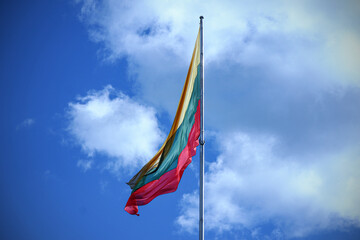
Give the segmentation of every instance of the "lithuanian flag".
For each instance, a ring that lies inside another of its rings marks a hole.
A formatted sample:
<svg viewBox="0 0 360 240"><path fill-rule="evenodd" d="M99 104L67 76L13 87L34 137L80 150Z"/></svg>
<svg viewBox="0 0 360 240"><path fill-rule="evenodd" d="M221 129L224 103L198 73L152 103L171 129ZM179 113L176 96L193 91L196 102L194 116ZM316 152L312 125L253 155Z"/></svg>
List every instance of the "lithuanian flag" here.
<svg viewBox="0 0 360 240"><path fill-rule="evenodd" d="M176 191L183 173L186 168L191 162L192 157L196 154L196 148L199 144L200 126L200 101L201 97L200 74L200 31L197 38L190 65L177 110L173 124L169 134L166 140L160 149L155 155L127 184L131 187L132 191L124 210L129 213L138 215L138 206L147 204L155 198L160 195Z"/></svg>

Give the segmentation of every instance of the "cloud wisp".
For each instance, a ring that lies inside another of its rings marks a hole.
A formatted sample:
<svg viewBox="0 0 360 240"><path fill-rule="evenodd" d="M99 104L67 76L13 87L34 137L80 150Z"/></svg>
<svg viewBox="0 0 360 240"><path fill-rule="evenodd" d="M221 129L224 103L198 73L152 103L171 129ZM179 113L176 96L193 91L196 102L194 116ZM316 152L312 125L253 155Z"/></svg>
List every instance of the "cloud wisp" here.
<svg viewBox="0 0 360 240"><path fill-rule="evenodd" d="M89 160L80 160L77 162L77 166L83 170L83 172L86 172L92 168L94 162L95 161L91 159Z"/></svg>
<svg viewBox="0 0 360 240"><path fill-rule="evenodd" d="M26 119L16 127L16 130L18 130L22 128L24 128L32 126L35 122L36 121L32 118L28 118Z"/></svg>

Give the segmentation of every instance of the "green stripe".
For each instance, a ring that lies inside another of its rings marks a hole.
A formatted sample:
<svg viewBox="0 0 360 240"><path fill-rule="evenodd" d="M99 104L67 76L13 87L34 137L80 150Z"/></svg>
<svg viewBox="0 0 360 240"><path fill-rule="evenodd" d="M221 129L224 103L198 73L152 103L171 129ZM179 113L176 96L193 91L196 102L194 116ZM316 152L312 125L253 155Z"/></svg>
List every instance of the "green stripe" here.
<svg viewBox="0 0 360 240"><path fill-rule="evenodd" d="M163 153L160 160L159 165L154 171L152 171L143 177L133 189L132 193L133 192L150 182L154 180L159 179L163 174L176 168L178 161L177 161L180 154L187 144L190 131L195 121L195 115L197 108L198 101L199 101L201 96L200 87L200 74L197 74L194 82L194 86L192 94L183 121L177 130L175 134L175 138L172 144L170 149ZM199 73L200 69L200 64L197 67L197 73ZM169 146L166 146L166 149L169 149Z"/></svg>

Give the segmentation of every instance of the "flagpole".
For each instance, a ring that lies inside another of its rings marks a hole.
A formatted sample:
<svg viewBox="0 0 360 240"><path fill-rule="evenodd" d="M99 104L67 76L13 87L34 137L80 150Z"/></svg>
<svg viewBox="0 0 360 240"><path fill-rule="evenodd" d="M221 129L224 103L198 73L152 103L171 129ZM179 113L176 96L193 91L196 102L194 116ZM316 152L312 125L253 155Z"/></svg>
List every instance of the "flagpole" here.
<svg viewBox="0 0 360 240"><path fill-rule="evenodd" d="M203 21L204 17L200 15L200 65L201 71L200 69L201 91L201 113L200 136L200 175L199 208L199 240L204 240L204 146L205 142L204 137L204 66L203 43Z"/></svg>

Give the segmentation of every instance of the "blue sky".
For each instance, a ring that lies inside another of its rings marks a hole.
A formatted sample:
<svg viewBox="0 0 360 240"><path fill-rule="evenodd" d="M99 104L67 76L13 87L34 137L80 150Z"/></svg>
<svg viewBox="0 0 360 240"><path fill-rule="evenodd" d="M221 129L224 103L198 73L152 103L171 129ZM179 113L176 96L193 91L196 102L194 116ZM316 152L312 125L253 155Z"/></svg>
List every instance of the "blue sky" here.
<svg viewBox="0 0 360 240"><path fill-rule="evenodd" d="M0 169L0 239L178 239L197 239L197 223L198 155L185 172L176 192L159 197L139 209L140 217L128 215L123 209L130 194L130 188L125 184L158 149L170 128L187 70L198 29L199 16L204 14L206 100L205 104L206 148L205 226L207 239L359 239L360 235L360 148L360 71L358 67L360 52L360 4L356 1L303 1L299 2L277 1L167 1L116 1L112 0L42 1L0 3L1 48L0 63L1 142Z"/></svg>

